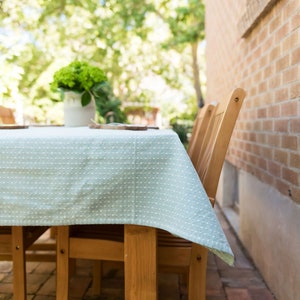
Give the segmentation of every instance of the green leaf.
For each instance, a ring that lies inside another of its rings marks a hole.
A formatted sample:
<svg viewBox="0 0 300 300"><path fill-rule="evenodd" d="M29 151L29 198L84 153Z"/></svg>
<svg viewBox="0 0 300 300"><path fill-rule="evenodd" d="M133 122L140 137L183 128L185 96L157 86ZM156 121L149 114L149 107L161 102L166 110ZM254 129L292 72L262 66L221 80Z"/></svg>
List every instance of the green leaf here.
<svg viewBox="0 0 300 300"><path fill-rule="evenodd" d="M85 91L81 97L81 103L83 107L88 105L91 101L91 96L89 92Z"/></svg>

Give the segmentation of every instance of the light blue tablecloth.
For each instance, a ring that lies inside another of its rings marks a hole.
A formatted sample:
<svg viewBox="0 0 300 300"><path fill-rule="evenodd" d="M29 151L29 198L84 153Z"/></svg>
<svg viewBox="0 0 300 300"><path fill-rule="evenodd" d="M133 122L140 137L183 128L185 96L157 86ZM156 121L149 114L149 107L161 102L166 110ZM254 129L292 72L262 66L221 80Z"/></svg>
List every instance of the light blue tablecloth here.
<svg viewBox="0 0 300 300"><path fill-rule="evenodd" d="M113 223L145 225L163 229L184 238L207 247L229 264L233 264L233 255L218 220L188 156L177 135L172 130L153 130L141 131L89 129L88 127L71 128L63 127L50 127L40 128L31 127L28 129L0 130L0 225L61 225L84 224L102 224Z"/></svg>

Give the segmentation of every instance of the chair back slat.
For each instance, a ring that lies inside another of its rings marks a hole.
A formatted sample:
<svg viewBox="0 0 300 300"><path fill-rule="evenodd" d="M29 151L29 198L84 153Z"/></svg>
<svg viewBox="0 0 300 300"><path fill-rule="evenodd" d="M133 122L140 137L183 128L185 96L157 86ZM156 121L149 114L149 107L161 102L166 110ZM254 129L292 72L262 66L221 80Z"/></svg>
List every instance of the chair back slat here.
<svg viewBox="0 0 300 300"><path fill-rule="evenodd" d="M197 115L193 128L190 140L187 151L190 158L194 166L196 166L197 161L199 153L201 150L205 135L207 128L208 130L208 125L216 107L215 105L211 104L206 104L203 108L199 109Z"/></svg>
<svg viewBox="0 0 300 300"><path fill-rule="evenodd" d="M210 130L207 131L203 141L207 144L202 147L197 160L196 167L199 177L209 197L214 199L216 194L219 179L229 144L233 130L241 108L244 99L246 95L245 91L240 88L236 88L231 94L227 101L219 103L208 125Z"/></svg>

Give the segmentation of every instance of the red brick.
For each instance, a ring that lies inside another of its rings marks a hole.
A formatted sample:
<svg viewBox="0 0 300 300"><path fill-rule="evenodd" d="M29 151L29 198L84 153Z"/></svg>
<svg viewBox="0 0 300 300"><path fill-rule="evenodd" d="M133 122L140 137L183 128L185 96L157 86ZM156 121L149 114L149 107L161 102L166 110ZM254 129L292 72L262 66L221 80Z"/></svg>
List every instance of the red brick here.
<svg viewBox="0 0 300 300"><path fill-rule="evenodd" d="M268 37L268 30L267 26L263 26L265 27L262 27L262 29L260 33L257 37L257 41L260 46Z"/></svg>
<svg viewBox="0 0 300 300"><path fill-rule="evenodd" d="M280 115L280 107L277 105L273 105L269 107L268 106L267 113L268 118L270 118L279 117Z"/></svg>
<svg viewBox="0 0 300 300"><path fill-rule="evenodd" d="M277 132L288 132L288 125L289 121L287 120L282 120L278 119L280 120L274 120L274 130Z"/></svg>
<svg viewBox="0 0 300 300"><path fill-rule="evenodd" d="M299 204L300 204L300 187L296 186L294 186L290 188L290 196L293 200L294 201Z"/></svg>
<svg viewBox="0 0 300 300"><path fill-rule="evenodd" d="M279 58L280 54L280 47L278 46L274 48L273 48L270 53L269 56L269 61L270 63L275 61Z"/></svg>
<svg viewBox="0 0 300 300"><path fill-rule="evenodd" d="M275 161L282 164L286 165L288 161L288 153L285 151L277 149L274 149L273 153L273 157L274 161Z"/></svg>
<svg viewBox="0 0 300 300"><path fill-rule="evenodd" d="M249 140L255 142L256 140L256 134L254 132L250 132L249 135Z"/></svg>
<svg viewBox="0 0 300 300"><path fill-rule="evenodd" d="M269 146L271 147L275 147L275 148L280 146L280 135L276 134L269 134L267 137L267 141Z"/></svg>
<svg viewBox="0 0 300 300"><path fill-rule="evenodd" d="M260 94L261 93L266 92L268 90L268 86L267 81L264 81L260 83L259 86L258 90Z"/></svg>
<svg viewBox="0 0 300 300"><path fill-rule="evenodd" d="M262 129L265 131L272 131L273 129L273 120L264 120L262 124Z"/></svg>
<svg viewBox="0 0 300 300"><path fill-rule="evenodd" d="M260 151L262 156L270 158L268 157L272 157L273 149L269 147L266 147L260 146Z"/></svg>
<svg viewBox="0 0 300 300"><path fill-rule="evenodd" d="M300 97L300 82L297 82L291 86L290 89L290 98L293 99Z"/></svg>
<svg viewBox="0 0 300 300"><path fill-rule="evenodd" d="M295 133L300 133L300 119L298 118L296 119L291 119L290 122L290 132Z"/></svg>
<svg viewBox="0 0 300 300"><path fill-rule="evenodd" d="M279 178L281 175L281 166L279 164L272 161L268 161L268 168L267 168L270 173L274 176Z"/></svg>
<svg viewBox="0 0 300 300"><path fill-rule="evenodd" d="M281 104L281 117L297 116L297 102L295 101L288 101L288 102Z"/></svg>
<svg viewBox="0 0 300 300"><path fill-rule="evenodd" d="M255 121L253 125L253 129L252 130L256 131L260 131L262 126L262 122L259 120L260 121Z"/></svg>
<svg viewBox="0 0 300 300"><path fill-rule="evenodd" d="M288 23L286 24L284 24L275 34L275 43L279 43L287 36L289 31L289 27Z"/></svg>
<svg viewBox="0 0 300 300"><path fill-rule="evenodd" d="M285 182L279 179L277 179L276 182L275 186L278 190L280 192L284 195L289 196L290 194L290 189L289 185Z"/></svg>
<svg viewBox="0 0 300 300"><path fill-rule="evenodd" d="M298 138L297 136L283 135L281 138L281 147L284 148L293 150L297 150L298 148Z"/></svg>
<svg viewBox="0 0 300 300"><path fill-rule="evenodd" d="M270 77L273 73L274 72L273 69L273 65L266 65L265 69L264 70L263 75L264 79L266 79Z"/></svg>
<svg viewBox="0 0 300 300"><path fill-rule="evenodd" d="M270 50L273 44L274 44L273 40L274 42L274 38L273 36L269 36L269 37L262 45L262 52L264 53Z"/></svg>
<svg viewBox="0 0 300 300"><path fill-rule="evenodd" d="M300 15L298 12L293 18L292 16L291 25L291 30L294 30L300 27Z"/></svg>
<svg viewBox="0 0 300 300"><path fill-rule="evenodd" d="M296 15L299 10L299 2L297 1L287 1L287 5L284 7L283 14L284 19L287 20L296 12Z"/></svg>
<svg viewBox="0 0 300 300"><path fill-rule="evenodd" d="M272 89L279 88L277 87L281 85L281 74L275 74L274 76L270 78L269 83L269 88Z"/></svg>
<svg viewBox="0 0 300 300"><path fill-rule="evenodd" d="M284 40L282 45L284 49L294 49L298 44L299 46L299 41L298 32L296 31L294 32L293 32Z"/></svg>
<svg viewBox="0 0 300 300"><path fill-rule="evenodd" d="M274 18L269 24L270 33L271 32L273 32L279 27L280 23L278 19L279 18Z"/></svg>
<svg viewBox="0 0 300 300"><path fill-rule="evenodd" d="M300 154L298 153L290 153L289 166L293 168L297 168L300 169Z"/></svg>
<svg viewBox="0 0 300 300"><path fill-rule="evenodd" d="M283 83L289 83L295 81L298 77L299 72L298 71L298 65L294 65L294 66L290 68L283 72Z"/></svg>
<svg viewBox="0 0 300 300"><path fill-rule="evenodd" d="M256 82L260 82L262 79L262 73L263 72L259 71L254 75L254 81Z"/></svg>
<svg viewBox="0 0 300 300"><path fill-rule="evenodd" d="M299 185L299 173L287 168L283 168L282 171L282 175L283 179L284 179L289 182L297 186Z"/></svg>
<svg viewBox="0 0 300 300"><path fill-rule="evenodd" d="M245 143L245 147L244 150L248 151L246 152L251 152L252 148L251 145L253 145L249 143Z"/></svg>
<svg viewBox="0 0 300 300"><path fill-rule="evenodd" d="M256 138L257 142L261 144L265 144L267 139L266 136L266 134L264 133L257 133Z"/></svg>
<svg viewBox="0 0 300 300"><path fill-rule="evenodd" d="M267 55L263 55L260 60L259 63L261 69L265 67L268 63L268 55L266 54Z"/></svg>
<svg viewBox="0 0 300 300"><path fill-rule="evenodd" d="M275 92L275 98L276 102L289 100L288 99L288 89L286 86L285 88L281 88ZM288 78L285 79L288 80Z"/></svg>
<svg viewBox="0 0 300 300"><path fill-rule="evenodd" d="M266 170L267 168L267 161L263 156L262 158L261 156L257 158L257 160L256 164L262 169Z"/></svg>
<svg viewBox="0 0 300 300"><path fill-rule="evenodd" d="M299 64L300 58L300 46L299 48L293 51L292 56L292 64L294 65Z"/></svg>
<svg viewBox="0 0 300 300"><path fill-rule="evenodd" d="M267 109L265 108L260 108L262 109L258 109L257 113L257 117L260 118L266 118L267 114Z"/></svg>
<svg viewBox="0 0 300 300"><path fill-rule="evenodd" d="M279 59L276 63L276 72L278 72L282 71L282 70L287 68L289 65L289 55L285 55L285 56Z"/></svg>

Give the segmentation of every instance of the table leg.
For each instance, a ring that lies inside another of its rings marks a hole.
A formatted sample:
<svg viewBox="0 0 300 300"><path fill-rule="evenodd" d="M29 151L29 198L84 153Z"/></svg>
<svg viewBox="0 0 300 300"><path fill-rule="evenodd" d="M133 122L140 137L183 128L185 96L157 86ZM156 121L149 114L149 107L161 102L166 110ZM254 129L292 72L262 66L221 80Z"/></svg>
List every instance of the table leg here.
<svg viewBox="0 0 300 300"><path fill-rule="evenodd" d="M189 288L188 292L189 298L190 299L206 300L206 272L208 252L208 249L200 245L193 243L192 246L189 273Z"/></svg>
<svg viewBox="0 0 300 300"><path fill-rule="evenodd" d="M12 226L12 248L13 270L13 291L15 300L26 300L26 271L25 254L24 241L23 226Z"/></svg>
<svg viewBox="0 0 300 300"><path fill-rule="evenodd" d="M56 300L68 300L69 294L69 226L57 226L57 263L56 294Z"/></svg>
<svg viewBox="0 0 300 300"><path fill-rule="evenodd" d="M132 225L125 225L124 255L125 269L125 300L132 300L141 299L146 300L157 300L157 240L156 229L151 227Z"/></svg>

